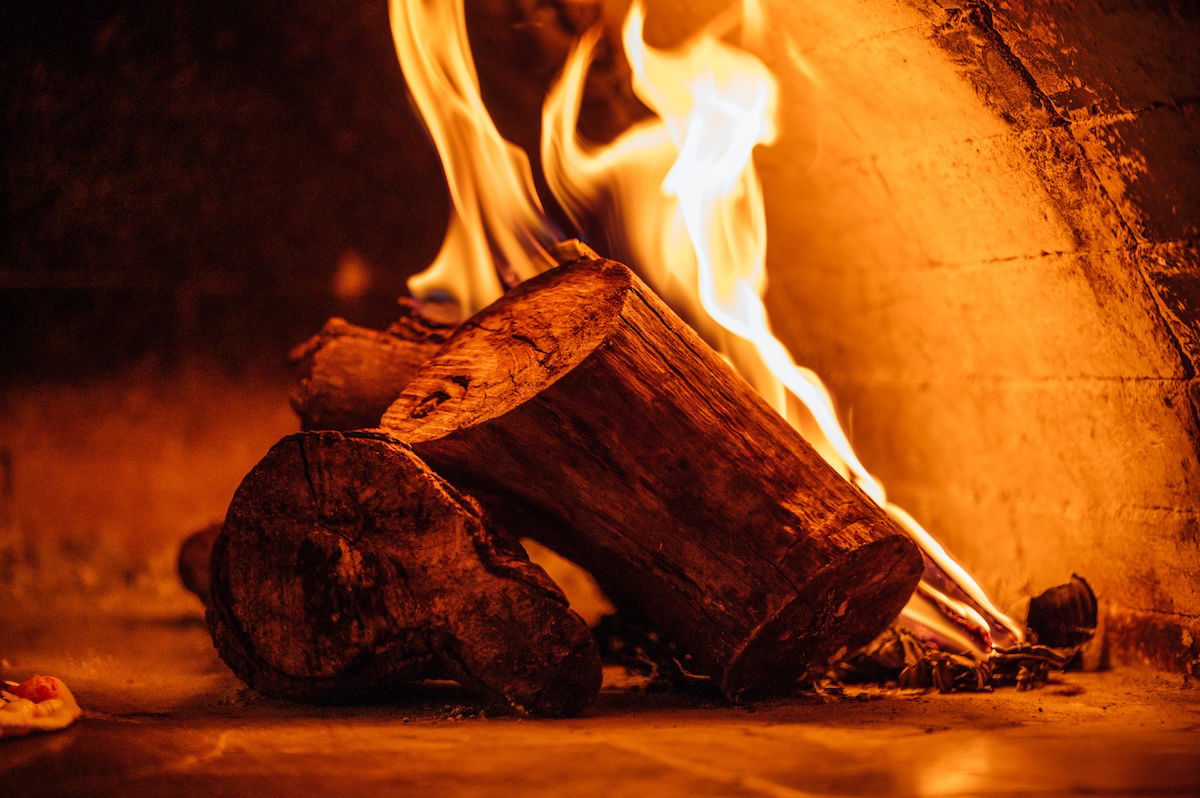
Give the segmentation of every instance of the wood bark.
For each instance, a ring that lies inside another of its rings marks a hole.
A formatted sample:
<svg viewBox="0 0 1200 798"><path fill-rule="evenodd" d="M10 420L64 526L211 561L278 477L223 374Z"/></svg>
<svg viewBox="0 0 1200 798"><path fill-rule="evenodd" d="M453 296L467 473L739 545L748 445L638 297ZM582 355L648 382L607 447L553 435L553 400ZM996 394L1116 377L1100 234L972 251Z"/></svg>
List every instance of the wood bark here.
<svg viewBox="0 0 1200 798"><path fill-rule="evenodd" d="M537 715L575 714L594 701L601 681L596 645L584 622L569 609L561 592L509 537L485 526L478 506L429 470L407 447L379 432L301 432L281 440L246 477L236 492L212 554L212 580L207 617L218 652L240 678L266 695L309 701L379 698L403 682L428 678L452 678L492 700Z"/></svg>
<svg viewBox="0 0 1200 798"><path fill-rule="evenodd" d="M400 317L384 331L357 326L337 317L329 319L319 333L295 348L288 357L298 380L290 401L304 430L327 429L341 430L376 427L384 411L419 367L434 354L458 323L458 309L454 304L402 298Z"/></svg>
<svg viewBox="0 0 1200 798"><path fill-rule="evenodd" d="M191 534L182 541L177 559L177 571L183 586L198 597L202 602L207 603L211 585L211 558L213 546L222 526L222 523L213 523Z"/></svg>
<svg viewBox="0 0 1200 798"><path fill-rule="evenodd" d="M866 643L887 626L908 599L922 572L922 556L904 532L862 493L843 479L636 276L612 260L580 260L529 280L463 324L433 359L425 364L384 416L382 425L458 486L477 495L519 535L538 539L589 569L620 610L645 618L688 649L726 695L735 698L783 692L837 654Z"/></svg>
<svg viewBox="0 0 1200 798"><path fill-rule="evenodd" d="M462 319L460 309L456 302L400 297L398 319L382 331L359 326L337 317L330 318L319 332L293 349L288 358L297 381L290 400L304 430L351 430L377 427L383 413L420 366L440 348ZM595 252L578 239L567 239L554 246L554 254L560 263L573 261L581 257L596 258Z"/></svg>

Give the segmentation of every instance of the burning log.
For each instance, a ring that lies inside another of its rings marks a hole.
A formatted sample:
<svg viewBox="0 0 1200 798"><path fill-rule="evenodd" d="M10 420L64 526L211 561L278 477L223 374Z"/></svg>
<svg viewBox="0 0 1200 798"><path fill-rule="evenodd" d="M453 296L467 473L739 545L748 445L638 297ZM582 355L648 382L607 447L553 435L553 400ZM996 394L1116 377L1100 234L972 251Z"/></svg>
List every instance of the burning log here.
<svg viewBox="0 0 1200 798"><path fill-rule="evenodd" d="M382 427L406 442L442 475L478 495L513 531L539 540L588 568L619 609L645 618L685 647L726 696L733 698L786 691L811 669L822 672L829 658L870 641L897 615L920 578L923 560L913 542L876 505L832 470L820 456L627 268L613 261L584 259L530 279L466 322L416 376L383 417Z"/></svg>
<svg viewBox="0 0 1200 798"><path fill-rule="evenodd" d="M400 318L384 331L360 327L337 317L329 319L319 333L293 349L288 358L298 379L291 400L292 406L301 420L302 429L354 429L376 427L383 413L416 371L443 343L458 322L458 308L451 303L431 302L402 298Z"/></svg>
<svg viewBox="0 0 1200 798"><path fill-rule="evenodd" d="M1065 669L1094 637L1097 623L1097 605L1095 596L1086 580L1074 574L1069 582L1049 589L1031 600L1027 622L1030 641L994 647L982 655L967 655L941 650L945 642L933 637L924 638L898 622L850 658L840 664L830 677L849 682L893 682L903 688L935 688L943 692L966 691L985 691L1001 685L1015 685L1018 689L1027 690L1044 684L1052 672Z"/></svg>
<svg viewBox="0 0 1200 798"><path fill-rule="evenodd" d="M377 427L383 413L419 368L437 351L461 321L459 305L452 301L437 301L400 297L401 314L386 330L380 331L355 325L337 317L330 318L317 334L292 349L288 358L297 381L289 400L304 430L350 430ZM576 238L557 243L551 254L560 264L582 257L597 257L592 249Z"/></svg>
<svg viewBox="0 0 1200 798"><path fill-rule="evenodd" d="M553 583L525 557L516 541L485 525L477 505L432 473L408 448L380 432L308 432L286 437L270 450L238 487L212 553L212 580L207 617L218 652L241 679L265 695L309 701L348 700L384 693L398 683L426 678L449 678L518 710L543 715L575 714L595 700L601 679L598 653L590 632Z"/></svg>

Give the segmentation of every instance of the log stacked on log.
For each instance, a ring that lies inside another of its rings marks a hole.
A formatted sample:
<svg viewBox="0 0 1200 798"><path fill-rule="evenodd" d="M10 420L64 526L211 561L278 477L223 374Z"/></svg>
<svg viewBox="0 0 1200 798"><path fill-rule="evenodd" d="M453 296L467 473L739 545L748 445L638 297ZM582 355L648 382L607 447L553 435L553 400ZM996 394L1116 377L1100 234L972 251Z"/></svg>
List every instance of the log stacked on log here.
<svg viewBox="0 0 1200 798"><path fill-rule="evenodd" d="M329 319L319 333L292 349L288 359L297 380L290 401L304 430L349 430L376 427L382 415L419 368L435 353L459 324L461 318L459 306L451 301L434 301L403 297L399 301L400 312L397 319L383 331L358 326L336 317ZM580 240L569 239L556 244L552 253L561 264L583 258L596 259L596 253Z"/></svg>
<svg viewBox="0 0 1200 798"><path fill-rule="evenodd" d="M378 432L309 432L283 438L246 477L237 490L213 550L207 617L219 654L243 681L266 695L309 701L336 701L384 696L399 683L428 678L452 678L501 704L540 715L575 714L592 702L600 688L600 667L595 642L583 621L569 609L561 592L509 537L486 525L477 506L429 470L407 447Z"/></svg>
<svg viewBox="0 0 1200 798"><path fill-rule="evenodd" d="M579 249L579 260L529 280L446 336L448 324L435 336L366 331L337 320L296 352L305 377L296 404L305 427L382 425L373 431L304 433L283 439L240 485L214 550L208 617L218 649L238 675L264 693L307 700L334 700L376 693L399 681L446 675L526 711L553 715L578 711L596 697L599 675L595 644L552 582L520 552L516 537L532 537L588 568L624 614L646 621L679 644L731 700L787 692L806 676L823 672L829 659L868 642L894 618L921 577L922 559L915 545L879 508L832 469L627 268ZM399 395L380 419L380 404Z"/></svg>
<svg viewBox="0 0 1200 798"><path fill-rule="evenodd" d="M458 308L451 303L433 302L404 298L400 302L401 314L384 332L361 327L339 318L331 318L317 334L294 349L288 357L298 382L290 400L304 430L369 428L377 425L382 414L419 367L438 349L458 323Z"/></svg>
<svg viewBox="0 0 1200 798"><path fill-rule="evenodd" d="M730 698L785 692L831 657L866 643L886 627L908 599L922 572L922 557L908 536L870 500L836 473L691 330L624 266L606 260L581 260L531 279L467 321L419 372L383 417L382 427L408 444L440 474L475 495L515 533L539 540L589 569L616 605L646 618L689 650Z"/></svg>

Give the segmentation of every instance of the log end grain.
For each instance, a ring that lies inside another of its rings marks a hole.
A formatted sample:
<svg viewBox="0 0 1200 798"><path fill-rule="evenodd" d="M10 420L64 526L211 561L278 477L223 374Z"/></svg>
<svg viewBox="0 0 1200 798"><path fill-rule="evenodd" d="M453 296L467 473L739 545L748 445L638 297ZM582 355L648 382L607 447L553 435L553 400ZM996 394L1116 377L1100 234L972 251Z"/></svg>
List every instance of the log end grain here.
<svg viewBox="0 0 1200 798"><path fill-rule="evenodd" d="M436 355L424 364L383 416L381 424L407 443L442 437L466 426L473 426L500 416L533 397L570 372L605 341L627 299L634 277L627 267L613 261L584 259L542 274L514 288L500 300L464 322ZM512 347L497 349L496 340L515 342Z"/></svg>
<svg viewBox="0 0 1200 798"><path fill-rule="evenodd" d="M288 358L297 382L290 400L304 430L369 428L377 426L384 411L416 371L445 341L454 325L444 303L428 303L418 306L412 299L402 307L403 313L385 332L357 326L337 317L329 319L316 335L294 348Z"/></svg>
<svg viewBox="0 0 1200 798"><path fill-rule="evenodd" d="M598 654L589 631L545 574L526 559L517 542L487 529L477 505L431 472L407 447L380 433L308 432L283 438L238 487L213 550L208 620L218 652L240 678L264 694L305 701L336 701L383 697L400 683L425 678L453 678L494 702L537 715L576 714L595 699L600 679Z"/></svg>
<svg viewBox="0 0 1200 798"><path fill-rule="evenodd" d="M922 572L922 559L913 556L913 542L902 534L871 542L845 553L817 573L754 632L721 675L719 687L725 695L735 700L788 693L796 688L801 681L823 675L830 662L859 649L884 630L904 606Z"/></svg>

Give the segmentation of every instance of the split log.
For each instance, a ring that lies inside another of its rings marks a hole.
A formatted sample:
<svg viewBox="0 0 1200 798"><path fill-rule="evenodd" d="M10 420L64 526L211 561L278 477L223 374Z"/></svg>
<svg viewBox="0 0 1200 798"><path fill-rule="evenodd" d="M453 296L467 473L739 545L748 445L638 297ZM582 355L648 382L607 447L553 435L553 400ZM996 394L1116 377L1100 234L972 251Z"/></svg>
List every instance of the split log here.
<svg viewBox="0 0 1200 798"><path fill-rule="evenodd" d="M415 373L442 345L461 321L461 311L456 302L402 297L398 301L400 312L398 318L383 331L357 326L337 317L330 318L319 332L293 349L288 359L297 381L290 400L304 430L351 430L377 427L383 413ZM555 245L553 254L560 264L583 257L596 258L595 252L578 239L567 239Z"/></svg>
<svg viewBox="0 0 1200 798"><path fill-rule="evenodd" d="M421 365L434 354L458 323L458 308L452 303L422 301L404 297L401 301L401 316L383 332L358 326L336 317L329 319L319 333L293 349L288 358L298 381L291 397L292 407L300 418L302 429L357 429L377 426L382 414Z"/></svg>
<svg viewBox="0 0 1200 798"><path fill-rule="evenodd" d="M861 492L842 478L629 269L609 260L582 260L538 275L464 323L432 360L426 363L383 417L382 427L407 443L438 472L483 501L518 534L538 539L589 569L620 611L643 617L684 646L731 699L785 692L840 653L866 643L885 628L905 604L922 573L922 555L901 529Z"/></svg>
<svg viewBox="0 0 1200 798"><path fill-rule="evenodd" d="M218 653L242 680L265 695L308 701L338 701L382 696L403 682L431 678L451 678L495 701L537 715L575 714L594 701L601 681L596 645L584 622L568 608L564 596L512 539L484 525L478 506L430 471L407 447L379 432L301 432L282 439L245 478L236 492L212 554L212 578L207 617Z"/></svg>

